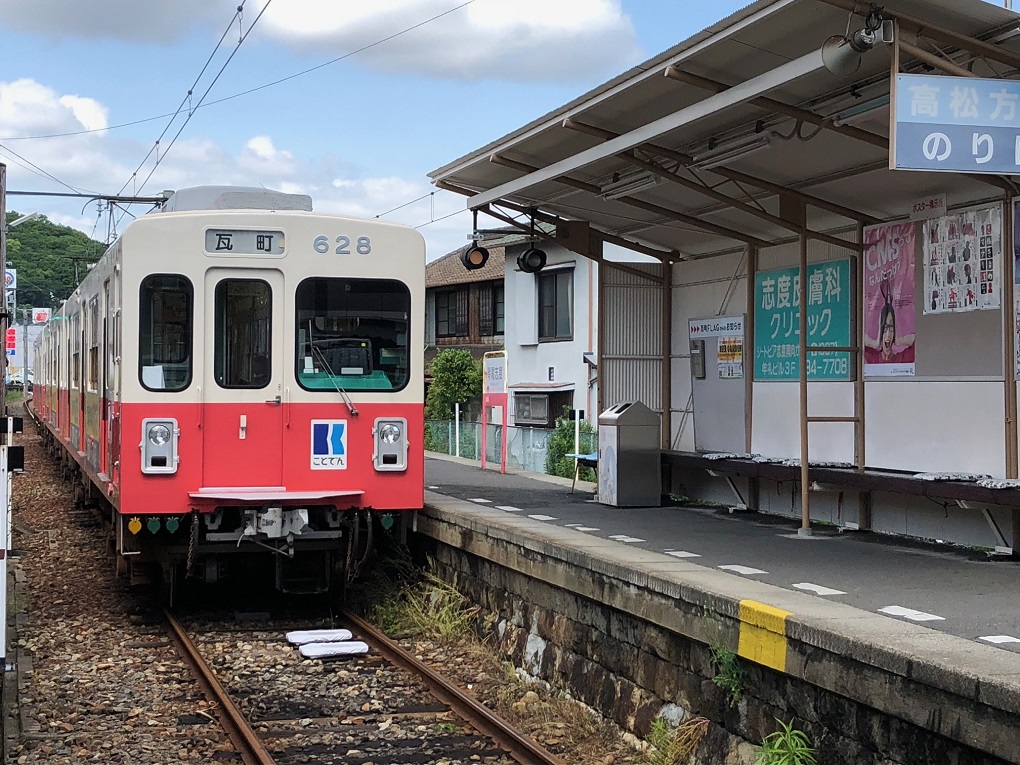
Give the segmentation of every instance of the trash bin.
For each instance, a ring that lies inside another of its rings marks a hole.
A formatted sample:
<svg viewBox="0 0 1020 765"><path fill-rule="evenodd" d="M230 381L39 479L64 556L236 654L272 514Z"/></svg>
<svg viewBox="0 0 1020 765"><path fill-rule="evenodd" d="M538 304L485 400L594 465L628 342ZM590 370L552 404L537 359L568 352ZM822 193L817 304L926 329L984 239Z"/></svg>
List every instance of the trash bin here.
<svg viewBox="0 0 1020 765"><path fill-rule="evenodd" d="M661 505L661 423L659 415L640 402L624 402L610 407L599 416L598 497L601 504L619 507L657 506Z"/></svg>

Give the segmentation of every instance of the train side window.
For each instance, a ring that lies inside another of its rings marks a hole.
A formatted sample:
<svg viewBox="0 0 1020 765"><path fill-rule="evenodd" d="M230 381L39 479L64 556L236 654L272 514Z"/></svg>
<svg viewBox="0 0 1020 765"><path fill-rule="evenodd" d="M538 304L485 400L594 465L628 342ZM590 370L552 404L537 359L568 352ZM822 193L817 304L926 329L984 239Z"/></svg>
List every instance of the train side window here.
<svg viewBox="0 0 1020 765"><path fill-rule="evenodd" d="M185 276L169 274L155 274L144 278L140 290L139 379L144 388L154 391L181 391L189 386L192 378L193 290L191 282Z"/></svg>
<svg viewBox="0 0 1020 765"><path fill-rule="evenodd" d="M266 281L251 279L224 279L217 284L215 294L214 367L217 384L224 388L241 388L254 389L265 388L271 381L272 337L272 289Z"/></svg>

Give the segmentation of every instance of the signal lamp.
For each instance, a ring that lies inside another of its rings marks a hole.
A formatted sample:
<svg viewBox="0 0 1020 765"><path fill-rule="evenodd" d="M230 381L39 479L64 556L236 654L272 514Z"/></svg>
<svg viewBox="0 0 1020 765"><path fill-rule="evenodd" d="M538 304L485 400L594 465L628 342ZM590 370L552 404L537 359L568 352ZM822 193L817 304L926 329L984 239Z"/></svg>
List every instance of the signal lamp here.
<svg viewBox="0 0 1020 765"><path fill-rule="evenodd" d="M461 259L462 263L467 270L477 270L483 268L486 264L489 258L489 252L486 248L479 246L476 242L461 254Z"/></svg>
<svg viewBox="0 0 1020 765"><path fill-rule="evenodd" d="M546 253L542 250L531 247L522 252L517 259L518 266L524 273L537 273L546 265L547 257Z"/></svg>

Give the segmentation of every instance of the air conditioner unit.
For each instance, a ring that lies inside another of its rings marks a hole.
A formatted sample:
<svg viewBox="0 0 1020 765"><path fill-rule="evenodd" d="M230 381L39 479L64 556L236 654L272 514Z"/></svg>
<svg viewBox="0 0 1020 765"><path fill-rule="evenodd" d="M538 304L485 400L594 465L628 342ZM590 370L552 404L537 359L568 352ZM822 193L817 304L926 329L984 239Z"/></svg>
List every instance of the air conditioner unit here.
<svg viewBox="0 0 1020 765"><path fill-rule="evenodd" d="M547 426L549 422L549 399L548 394L535 394L515 393L514 397L515 415L515 423Z"/></svg>

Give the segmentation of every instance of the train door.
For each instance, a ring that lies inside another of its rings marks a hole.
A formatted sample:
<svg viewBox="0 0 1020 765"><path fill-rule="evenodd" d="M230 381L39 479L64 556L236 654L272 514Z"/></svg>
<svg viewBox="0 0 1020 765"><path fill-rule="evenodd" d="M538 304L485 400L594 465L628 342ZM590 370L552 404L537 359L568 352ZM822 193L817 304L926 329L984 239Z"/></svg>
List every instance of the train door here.
<svg viewBox="0 0 1020 765"><path fill-rule="evenodd" d="M212 332L206 334L203 388L203 483L205 487L281 487L284 425L283 380L287 366L284 354L284 324L288 309L282 272L266 269L252 270L215 268L207 271L205 285L205 326Z"/></svg>
<svg viewBox="0 0 1020 765"><path fill-rule="evenodd" d="M109 335L110 330L111 298L111 287L110 282L108 278L104 283L101 320L102 326L100 337L101 347L98 360L100 379L100 431L99 435L100 451L100 463L99 472L110 476L109 465L109 442L111 397L109 373L112 356Z"/></svg>

